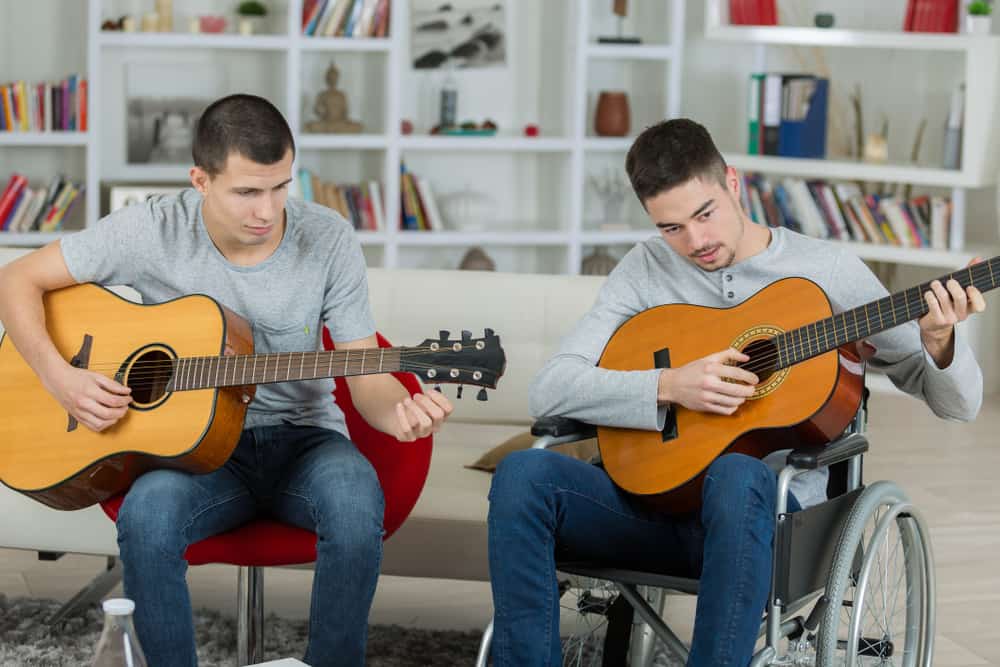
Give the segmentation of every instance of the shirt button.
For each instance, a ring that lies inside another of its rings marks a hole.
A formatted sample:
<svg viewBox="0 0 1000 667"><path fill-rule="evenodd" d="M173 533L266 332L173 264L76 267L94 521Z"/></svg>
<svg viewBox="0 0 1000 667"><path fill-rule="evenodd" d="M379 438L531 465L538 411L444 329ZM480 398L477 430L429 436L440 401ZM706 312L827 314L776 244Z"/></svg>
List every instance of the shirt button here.
<svg viewBox="0 0 1000 667"><path fill-rule="evenodd" d="M727 298L733 298L734 296L734 292L732 291L727 292Z"/></svg>
<svg viewBox="0 0 1000 667"><path fill-rule="evenodd" d="M732 281L733 277L732 274L726 274L725 278L727 282L728 281Z"/></svg>

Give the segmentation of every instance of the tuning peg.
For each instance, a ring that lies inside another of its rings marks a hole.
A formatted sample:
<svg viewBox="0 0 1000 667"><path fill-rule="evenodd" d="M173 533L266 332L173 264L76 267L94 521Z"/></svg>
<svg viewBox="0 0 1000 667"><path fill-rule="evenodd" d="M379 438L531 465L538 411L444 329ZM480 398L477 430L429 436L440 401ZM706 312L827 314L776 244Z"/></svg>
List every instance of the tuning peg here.
<svg viewBox="0 0 1000 667"><path fill-rule="evenodd" d="M482 401L488 401L488 396L485 387L478 392L477 396L477 400Z"/></svg>
<svg viewBox="0 0 1000 667"><path fill-rule="evenodd" d="M463 390L464 386L463 385L459 385L457 391L457 396L456 394L457 399L461 399L462 397Z"/></svg>
<svg viewBox="0 0 1000 667"><path fill-rule="evenodd" d="M465 344L471 344L472 337L472 333L467 330L462 330L462 342Z"/></svg>
<svg viewBox="0 0 1000 667"><path fill-rule="evenodd" d="M490 328L485 328L484 332L485 336L485 337L489 338L494 336L494 330Z"/></svg>
<svg viewBox="0 0 1000 667"><path fill-rule="evenodd" d="M439 331L440 339L442 342L447 341L450 335L450 331L446 330L441 330Z"/></svg>

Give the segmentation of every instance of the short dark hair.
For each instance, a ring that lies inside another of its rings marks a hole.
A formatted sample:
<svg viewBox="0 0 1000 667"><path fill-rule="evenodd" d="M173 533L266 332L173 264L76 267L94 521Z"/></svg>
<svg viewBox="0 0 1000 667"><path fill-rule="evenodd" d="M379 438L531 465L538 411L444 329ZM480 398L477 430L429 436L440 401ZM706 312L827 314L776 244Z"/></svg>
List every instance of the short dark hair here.
<svg viewBox="0 0 1000 667"><path fill-rule="evenodd" d="M633 143L626 158L626 171L637 196L644 207L647 200L694 178L715 179L725 187L726 164L707 130L697 122L684 118L678 118L660 122L644 130Z"/></svg>
<svg viewBox="0 0 1000 667"><path fill-rule="evenodd" d="M282 160L289 149L295 154L294 138L287 122L279 110L267 99L247 94L234 94L220 99L209 105L199 118L192 147L193 163L214 177L224 170L229 155L234 152L254 162L261 164L273 164Z"/></svg>

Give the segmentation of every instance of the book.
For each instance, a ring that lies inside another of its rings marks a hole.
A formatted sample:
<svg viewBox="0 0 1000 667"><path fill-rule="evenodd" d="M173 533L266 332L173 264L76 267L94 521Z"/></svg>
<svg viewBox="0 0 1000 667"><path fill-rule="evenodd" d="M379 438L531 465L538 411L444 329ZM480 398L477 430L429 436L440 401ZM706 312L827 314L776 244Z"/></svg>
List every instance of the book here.
<svg viewBox="0 0 1000 667"><path fill-rule="evenodd" d="M428 179L421 177L417 177L416 182L421 201L426 214L426 218L429 230L437 232L443 231L443 221L441 217Z"/></svg>
<svg viewBox="0 0 1000 667"><path fill-rule="evenodd" d="M19 197L22 191L27 185L27 181L26 177L19 173L15 172L10 177L0 197L0 224L9 216Z"/></svg>
<svg viewBox="0 0 1000 667"><path fill-rule="evenodd" d="M750 75L750 81L747 112L748 114L748 154L754 155L761 154L761 125L760 121L761 107L761 94L765 75L760 73L755 73Z"/></svg>
<svg viewBox="0 0 1000 667"><path fill-rule="evenodd" d="M375 223L374 231L380 231L385 229L385 213L380 184L376 181L369 181L369 193L372 201Z"/></svg>

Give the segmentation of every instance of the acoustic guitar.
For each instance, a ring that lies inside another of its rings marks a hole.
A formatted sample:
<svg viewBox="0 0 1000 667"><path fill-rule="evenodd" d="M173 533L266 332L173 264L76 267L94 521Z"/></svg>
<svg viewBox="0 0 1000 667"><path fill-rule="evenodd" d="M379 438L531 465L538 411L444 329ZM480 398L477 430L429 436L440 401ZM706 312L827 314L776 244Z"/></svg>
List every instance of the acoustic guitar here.
<svg viewBox="0 0 1000 667"><path fill-rule="evenodd" d="M677 304L649 308L627 320L608 341L598 366L623 371L678 367L731 346L751 358L737 365L755 374L760 379L753 395L730 416L692 411L678 405L671 406L663 432L598 427L598 443L604 466L615 483L624 490L643 497L660 510L680 514L698 509L704 472L720 454L736 452L762 458L775 450L828 443L842 434L858 410L862 394L864 366L852 343L920 317L929 311L923 296L929 288L929 282L834 315L828 297L816 284L804 278L788 278L773 283L739 305L724 309ZM973 285L983 292L997 287L996 276L1000 276L1000 256L940 278L942 284L954 277L964 288Z"/></svg>
<svg viewBox="0 0 1000 667"><path fill-rule="evenodd" d="M460 340L451 340L447 331L414 347L405 347L254 354L251 324L206 295L194 295L155 305L134 304L95 284L82 284L47 293L44 298L46 327L57 349L75 366L108 375L132 389L130 409L116 424L100 433L80 425L48 392L6 336L0 340L0 482L55 509L81 509L125 490L143 471L167 467L205 474L226 462L238 442L247 408L259 384L409 370L429 382L482 386L477 398L486 400L486 388L494 388L505 369L505 353L492 329L476 339L464 331Z"/></svg>

